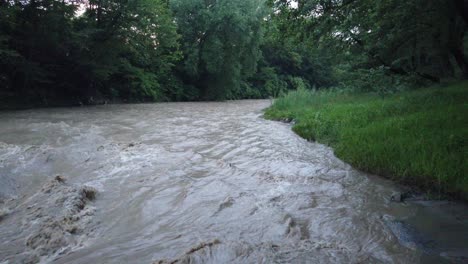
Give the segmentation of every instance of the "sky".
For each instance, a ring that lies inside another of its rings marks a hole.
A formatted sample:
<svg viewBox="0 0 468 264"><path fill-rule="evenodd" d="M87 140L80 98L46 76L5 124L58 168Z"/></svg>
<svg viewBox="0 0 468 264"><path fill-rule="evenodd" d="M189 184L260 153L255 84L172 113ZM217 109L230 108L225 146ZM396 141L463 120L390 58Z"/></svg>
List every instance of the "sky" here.
<svg viewBox="0 0 468 264"><path fill-rule="evenodd" d="M290 2L290 6L293 8L297 8L298 6L298 2L294 0Z"/></svg>

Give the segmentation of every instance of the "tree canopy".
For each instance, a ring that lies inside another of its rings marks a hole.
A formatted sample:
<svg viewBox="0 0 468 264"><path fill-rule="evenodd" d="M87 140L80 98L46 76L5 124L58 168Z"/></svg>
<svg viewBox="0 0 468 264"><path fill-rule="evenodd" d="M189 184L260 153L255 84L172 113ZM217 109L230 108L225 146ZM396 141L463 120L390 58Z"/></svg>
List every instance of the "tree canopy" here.
<svg viewBox="0 0 468 264"><path fill-rule="evenodd" d="M182 39L182 48L184 56L180 70L186 83L199 88L201 98L212 99L238 98L241 93L241 87L245 85L245 81L256 72L260 52L259 48L263 38L262 21L266 14L265 7L262 0L172 0L171 4Z"/></svg>
<svg viewBox="0 0 468 264"><path fill-rule="evenodd" d="M0 0L0 103L5 104L49 105L98 103L106 101L130 101L214 100L269 97L278 95L290 89L354 89L379 92L449 79L468 79L467 37L468 17L468 1L464 0L358 0L132 0Z"/></svg>
<svg viewBox="0 0 468 264"><path fill-rule="evenodd" d="M340 60L347 59L355 68L366 69L384 69L389 74L404 76L414 75L435 82L447 77L468 78L468 62L465 54L468 6L468 1L458 0L418 0L414 1L394 0L330 0L326 1L320 0L298 1L298 8L290 8L291 1L274 1L281 11L287 13L288 29L291 35L297 36L299 40L314 43L317 48L339 51L333 64L338 65Z"/></svg>

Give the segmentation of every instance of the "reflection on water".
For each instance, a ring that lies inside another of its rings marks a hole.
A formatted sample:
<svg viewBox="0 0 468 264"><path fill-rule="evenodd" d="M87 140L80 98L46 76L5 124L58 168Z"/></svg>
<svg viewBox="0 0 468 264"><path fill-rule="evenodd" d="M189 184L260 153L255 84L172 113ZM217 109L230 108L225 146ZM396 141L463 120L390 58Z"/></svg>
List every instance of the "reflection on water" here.
<svg viewBox="0 0 468 264"><path fill-rule="evenodd" d="M0 207L0 262L89 263L170 263L177 260L181 263L454 263L466 261L468 254L468 211L465 205L446 202L426 202L394 203L389 198L399 188L388 181L355 170L335 157L331 149L320 144L308 143L294 134L288 125L261 119L262 109L269 105L269 101L241 101L218 103L186 103L119 105L79 108L36 110L0 113ZM97 190L96 197L88 197L83 187ZM66 181L62 182L53 179L57 175L63 175Z"/></svg>

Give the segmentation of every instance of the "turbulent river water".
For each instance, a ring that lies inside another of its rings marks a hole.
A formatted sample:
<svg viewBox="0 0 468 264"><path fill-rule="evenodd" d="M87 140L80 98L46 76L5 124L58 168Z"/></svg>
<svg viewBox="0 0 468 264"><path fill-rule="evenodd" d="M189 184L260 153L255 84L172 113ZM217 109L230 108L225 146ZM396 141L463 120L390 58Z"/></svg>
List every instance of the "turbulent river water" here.
<svg viewBox="0 0 468 264"><path fill-rule="evenodd" d="M303 140L292 132L290 125L263 119L262 112L271 102L259 100L216 103L177 103L99 106L95 107L43 109L0 113L0 263L329 263L463 263L468 261L468 207L462 203L446 202L412 201L397 203L390 200L391 194L403 191L390 181L358 171L336 158L331 148Z"/></svg>

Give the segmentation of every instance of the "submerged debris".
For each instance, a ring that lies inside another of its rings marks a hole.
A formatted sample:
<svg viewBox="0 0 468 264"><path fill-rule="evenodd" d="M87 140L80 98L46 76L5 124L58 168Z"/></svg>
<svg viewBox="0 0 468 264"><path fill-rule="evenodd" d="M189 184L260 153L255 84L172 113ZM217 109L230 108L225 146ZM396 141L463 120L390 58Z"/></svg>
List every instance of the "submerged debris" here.
<svg viewBox="0 0 468 264"><path fill-rule="evenodd" d="M93 188L88 186L85 186L81 188L81 191L84 196L85 197L91 201L95 199L96 197L97 192L96 189Z"/></svg>
<svg viewBox="0 0 468 264"><path fill-rule="evenodd" d="M211 247L213 246L222 243L218 240L216 239L211 242L206 243L202 243L195 247L189 250L186 254L191 254L195 252L203 249L207 247Z"/></svg>
<svg viewBox="0 0 468 264"><path fill-rule="evenodd" d="M0 207L0 221L4 220L2 219L4 218L10 213L9 209L4 207Z"/></svg>
<svg viewBox="0 0 468 264"><path fill-rule="evenodd" d="M433 254L435 241L434 241L427 237L425 235L409 224L403 221L399 220L386 220L385 223L386 225L391 231L395 236L400 244L405 247L414 250L420 250L427 254Z"/></svg>
<svg viewBox="0 0 468 264"><path fill-rule="evenodd" d="M402 202L411 201L420 201L427 200L427 197L423 194L415 191L409 190L411 191L401 192L395 192L391 195L390 200L390 201L394 202L398 202L398 203Z"/></svg>
<svg viewBox="0 0 468 264"><path fill-rule="evenodd" d="M214 240L210 242L203 242L187 251L186 253L176 259L172 260L159 260L153 263L156 264L167 264L186 263L191 263L190 258L191 260L191 255L199 251L206 250L207 250L216 245L221 244L221 242L217 239Z"/></svg>
<svg viewBox="0 0 468 264"><path fill-rule="evenodd" d="M402 193L400 192L396 192L392 194L390 200L394 202L403 202L404 197Z"/></svg>
<svg viewBox="0 0 468 264"><path fill-rule="evenodd" d="M61 183L65 182L65 177L61 176L62 175L57 175L55 178L55 180Z"/></svg>

